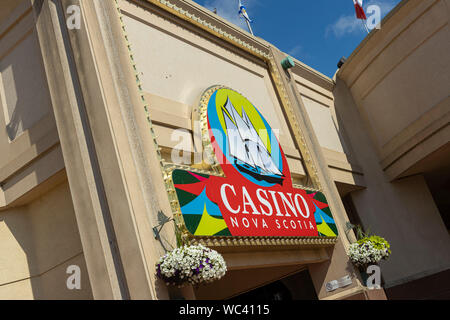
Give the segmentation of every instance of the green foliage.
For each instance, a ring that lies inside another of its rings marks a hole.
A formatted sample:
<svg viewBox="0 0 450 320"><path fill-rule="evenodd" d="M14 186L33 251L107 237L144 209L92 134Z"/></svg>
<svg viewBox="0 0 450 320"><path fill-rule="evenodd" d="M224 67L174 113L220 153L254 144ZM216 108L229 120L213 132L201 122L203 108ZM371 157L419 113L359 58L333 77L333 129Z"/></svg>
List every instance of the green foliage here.
<svg viewBox="0 0 450 320"><path fill-rule="evenodd" d="M390 245L388 241L381 237L376 235L370 235L370 231L366 233L364 233L362 227L360 226L350 225L352 229L356 229L356 234L358 239L357 243L360 245L364 245L365 243L369 242L373 245L375 249L382 250L388 250L389 255L391 254Z"/></svg>
<svg viewBox="0 0 450 320"><path fill-rule="evenodd" d="M388 250L389 255L391 254L390 245L384 238L374 235L370 236L367 236L357 241L357 242L359 245L363 245L366 243L370 242L376 250Z"/></svg>
<svg viewBox="0 0 450 320"><path fill-rule="evenodd" d="M389 242L384 239L384 238L374 235L368 238L368 240L372 242L373 246L377 249L381 250L386 249L388 250L389 256L391 253L390 246Z"/></svg>

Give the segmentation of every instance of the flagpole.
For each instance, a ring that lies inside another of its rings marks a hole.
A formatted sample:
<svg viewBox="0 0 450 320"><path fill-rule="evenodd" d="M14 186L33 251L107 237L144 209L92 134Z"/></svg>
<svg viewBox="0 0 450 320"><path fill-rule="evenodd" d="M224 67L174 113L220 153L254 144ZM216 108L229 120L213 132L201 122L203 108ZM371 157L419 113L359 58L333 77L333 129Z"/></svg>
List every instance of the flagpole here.
<svg viewBox="0 0 450 320"><path fill-rule="evenodd" d="M366 20L361 20L361 21L363 24L368 35L369 33L370 35L370 32L365 21Z"/></svg>
<svg viewBox="0 0 450 320"><path fill-rule="evenodd" d="M246 18L245 20L246 22L250 33L253 35L254 35L253 31L249 22Z"/></svg>
<svg viewBox="0 0 450 320"><path fill-rule="evenodd" d="M247 14L245 8L242 4L241 0L239 0L239 13L241 16L241 17L245 19L249 32L254 36L254 34L250 24L250 19Z"/></svg>
<svg viewBox="0 0 450 320"><path fill-rule="evenodd" d="M368 35L370 32L370 30L368 28L366 23L367 19L363 7L363 0L353 0L354 6L355 6L357 19L360 19Z"/></svg>

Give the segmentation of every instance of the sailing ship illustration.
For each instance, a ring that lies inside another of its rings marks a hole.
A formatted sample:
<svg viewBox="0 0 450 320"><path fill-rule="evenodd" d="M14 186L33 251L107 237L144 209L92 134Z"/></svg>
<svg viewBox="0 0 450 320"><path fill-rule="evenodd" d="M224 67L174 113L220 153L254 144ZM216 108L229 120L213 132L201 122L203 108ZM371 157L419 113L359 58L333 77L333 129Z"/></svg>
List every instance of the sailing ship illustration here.
<svg viewBox="0 0 450 320"><path fill-rule="evenodd" d="M276 183L282 185L285 177L274 162L269 151L261 139L249 118L244 108L242 108L242 118L238 113L228 97L227 102L222 108L226 126L229 146L229 153L234 159L236 167L242 172L247 173L258 181L265 181L269 183Z"/></svg>

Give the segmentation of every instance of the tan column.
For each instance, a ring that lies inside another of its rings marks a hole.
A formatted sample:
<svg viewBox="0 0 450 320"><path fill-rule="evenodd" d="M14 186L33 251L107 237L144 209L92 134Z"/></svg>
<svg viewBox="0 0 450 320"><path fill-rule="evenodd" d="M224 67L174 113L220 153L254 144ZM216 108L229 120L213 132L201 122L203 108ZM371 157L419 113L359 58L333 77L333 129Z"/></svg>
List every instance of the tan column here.
<svg viewBox="0 0 450 320"><path fill-rule="evenodd" d="M271 52L274 62L272 66L274 79L277 84L279 93L285 109L291 107L286 113L291 130L295 135L297 130L296 141L297 146L301 151L304 160L306 168L315 185L321 189L326 196L330 207L336 222L339 234L339 240L335 247L330 250L331 259L324 263L310 266L309 270L317 292L320 299L334 298L339 299L354 295L363 294L365 290L360 283L359 273L355 271L353 266L347 256L346 251L350 242L355 240L353 232L347 232L345 225L348 219L337 189L329 171L328 166L304 105L300 94L296 88L294 77L290 70L285 71L281 65L281 61L287 56L275 48L271 46ZM327 282L338 279L347 275L353 276L353 284L345 289L339 289L331 293L326 292L325 286ZM290 112L292 115L293 120L290 117Z"/></svg>
<svg viewBox="0 0 450 320"><path fill-rule="evenodd" d="M73 77L73 65L69 62L65 35L61 31L62 27L60 23L61 12L54 2L41 0L36 0L33 4L33 8L36 19L36 24L50 92L61 145L65 160L66 169L70 185L73 202L94 297L102 299L119 299L127 296L126 288L120 276L121 270L119 254L115 246L115 239L108 213L102 185L98 183L97 177L98 173L97 163L90 150L94 147L87 128L87 121L78 89Z"/></svg>
<svg viewBox="0 0 450 320"><path fill-rule="evenodd" d="M46 68L56 120L85 256L95 299L160 299L169 298L165 285L159 285L155 278L155 262L165 252L160 243L153 238L152 227L157 225L157 215L160 211L170 216L170 206L166 195L157 192L164 183L156 148L144 154L144 143L153 143L148 137L150 130L149 123L141 119L146 117L114 1L94 0L36 0L34 5L38 23L38 32ZM67 9L71 4L81 8L81 28L72 30L66 29ZM167 225L162 236L167 245L174 244L173 226Z"/></svg>

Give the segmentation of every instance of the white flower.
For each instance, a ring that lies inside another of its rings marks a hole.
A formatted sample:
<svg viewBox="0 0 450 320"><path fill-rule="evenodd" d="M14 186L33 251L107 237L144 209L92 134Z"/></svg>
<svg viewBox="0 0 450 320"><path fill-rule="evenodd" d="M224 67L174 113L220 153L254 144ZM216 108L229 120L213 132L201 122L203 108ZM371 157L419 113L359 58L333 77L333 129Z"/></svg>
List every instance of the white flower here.
<svg viewBox="0 0 450 320"><path fill-rule="evenodd" d="M226 264L223 258L218 252L205 247L202 245L198 245L194 246L186 246L176 249L162 257L157 264L157 275L165 281L179 285L184 283L197 284L204 282L208 283L222 278L225 274L227 270Z"/></svg>
<svg viewBox="0 0 450 320"><path fill-rule="evenodd" d="M386 259L389 255L387 248L384 247L379 249L375 248L372 242L370 241L364 241L362 244L356 243L351 244L349 248L349 256L353 263L360 266L377 263L381 261L382 259Z"/></svg>

